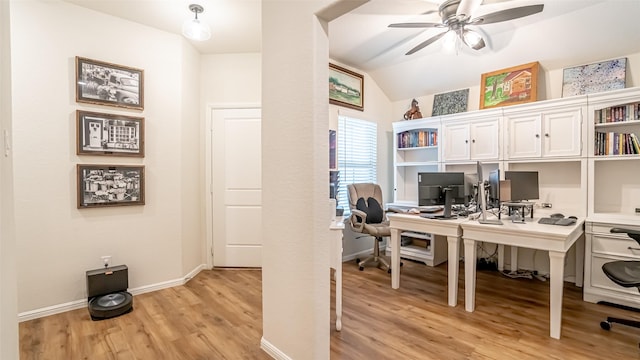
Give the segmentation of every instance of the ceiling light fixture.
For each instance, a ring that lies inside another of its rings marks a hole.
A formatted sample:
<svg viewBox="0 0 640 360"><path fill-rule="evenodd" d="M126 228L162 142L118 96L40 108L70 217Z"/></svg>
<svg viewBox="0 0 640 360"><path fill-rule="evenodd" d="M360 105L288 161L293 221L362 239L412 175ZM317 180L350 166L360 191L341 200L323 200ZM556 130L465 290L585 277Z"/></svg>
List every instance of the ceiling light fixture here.
<svg viewBox="0 0 640 360"><path fill-rule="evenodd" d="M451 54L456 53L457 55L457 47L458 37L455 31L451 30L449 30L443 37L442 47L444 52L447 54Z"/></svg>
<svg viewBox="0 0 640 360"><path fill-rule="evenodd" d="M462 34L462 38L465 44L466 44L470 47L475 50L479 50L485 47L485 43L482 37L478 32L471 30L463 29Z"/></svg>
<svg viewBox="0 0 640 360"><path fill-rule="evenodd" d="M191 39L197 41L201 41L208 40L211 36L211 31L209 27L206 23L202 23L198 18L198 14L203 12L204 8L200 5L196 4L189 5L189 10L195 14L195 18L187 20L183 25L182 30L183 34L186 38Z"/></svg>

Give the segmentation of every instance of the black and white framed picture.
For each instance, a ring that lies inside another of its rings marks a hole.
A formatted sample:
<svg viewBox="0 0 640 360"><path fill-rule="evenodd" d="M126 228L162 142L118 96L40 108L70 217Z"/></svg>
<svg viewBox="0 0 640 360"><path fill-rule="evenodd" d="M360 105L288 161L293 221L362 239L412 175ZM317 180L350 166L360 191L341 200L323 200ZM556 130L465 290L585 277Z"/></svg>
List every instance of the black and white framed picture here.
<svg viewBox="0 0 640 360"><path fill-rule="evenodd" d="M77 126L77 155L99 155L144 157L144 118L100 113L76 110Z"/></svg>
<svg viewBox="0 0 640 360"><path fill-rule="evenodd" d="M141 165L85 165L77 164L77 206L79 209L100 207L134 205L144 205L145 201L144 174L145 167Z"/></svg>
<svg viewBox="0 0 640 360"><path fill-rule="evenodd" d="M81 57L76 57L76 101L79 102L111 106L143 110L144 106L144 71L136 68L108 63Z"/></svg>

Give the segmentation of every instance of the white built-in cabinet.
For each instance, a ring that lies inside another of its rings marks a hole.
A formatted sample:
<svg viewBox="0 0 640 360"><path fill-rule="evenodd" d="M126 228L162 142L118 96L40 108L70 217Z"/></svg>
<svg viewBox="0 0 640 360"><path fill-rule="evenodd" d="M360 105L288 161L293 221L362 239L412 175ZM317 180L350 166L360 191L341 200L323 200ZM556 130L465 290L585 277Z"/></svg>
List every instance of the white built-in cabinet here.
<svg viewBox="0 0 640 360"><path fill-rule="evenodd" d="M636 208L640 208L640 155L630 138L640 136L640 88L632 88L612 91L589 96L588 115L589 136L588 141L588 214L585 232L585 281L583 295L584 301L595 302L603 301L640 308L640 295L636 288L624 288L614 283L606 277L602 270L602 265L608 262L618 260L640 260L640 245L624 234L611 233L610 229L614 227L640 230L640 213L636 213Z"/></svg>
<svg viewBox="0 0 640 360"><path fill-rule="evenodd" d="M443 141L443 162L488 160L498 160L500 152L500 123L501 111L491 111L466 113L462 115L450 115L442 117Z"/></svg>
<svg viewBox="0 0 640 360"><path fill-rule="evenodd" d="M581 157L587 152L583 144L586 140L586 133L583 126L583 114L587 108L586 95L565 100L564 99L524 105L503 109L504 122L506 127L506 160L569 157Z"/></svg>

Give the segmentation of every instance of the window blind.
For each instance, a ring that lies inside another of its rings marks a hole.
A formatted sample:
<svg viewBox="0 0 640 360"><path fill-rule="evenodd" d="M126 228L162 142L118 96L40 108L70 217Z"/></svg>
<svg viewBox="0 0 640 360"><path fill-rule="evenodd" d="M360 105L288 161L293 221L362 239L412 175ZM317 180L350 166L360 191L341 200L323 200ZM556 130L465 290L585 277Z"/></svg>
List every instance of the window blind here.
<svg viewBox="0 0 640 360"><path fill-rule="evenodd" d="M344 208L345 214L349 213L349 209L347 189L347 184L358 183L367 183L365 182L377 183L377 124L369 121L343 116L338 116L338 143L337 147L338 157L339 182L338 191L338 206Z"/></svg>

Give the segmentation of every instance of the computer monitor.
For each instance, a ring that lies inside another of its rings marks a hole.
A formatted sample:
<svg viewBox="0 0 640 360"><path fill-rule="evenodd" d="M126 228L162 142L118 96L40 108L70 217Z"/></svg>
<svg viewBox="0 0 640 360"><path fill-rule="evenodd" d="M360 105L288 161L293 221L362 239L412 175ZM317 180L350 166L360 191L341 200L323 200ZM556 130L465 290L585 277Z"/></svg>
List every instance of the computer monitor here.
<svg viewBox="0 0 640 360"><path fill-rule="evenodd" d="M499 169L495 169L489 173L488 182L489 187L488 189L487 204L487 208L500 208L500 173Z"/></svg>
<svg viewBox="0 0 640 360"><path fill-rule="evenodd" d="M538 171L504 171L505 180L510 180L511 194L510 201L514 202L519 201L525 201L539 199L539 194Z"/></svg>
<svg viewBox="0 0 640 360"><path fill-rule="evenodd" d="M447 218L451 216L451 205L455 203L458 204L466 204L465 191L465 181L463 172L422 172L418 174L418 206L444 205L444 213L443 217Z"/></svg>

